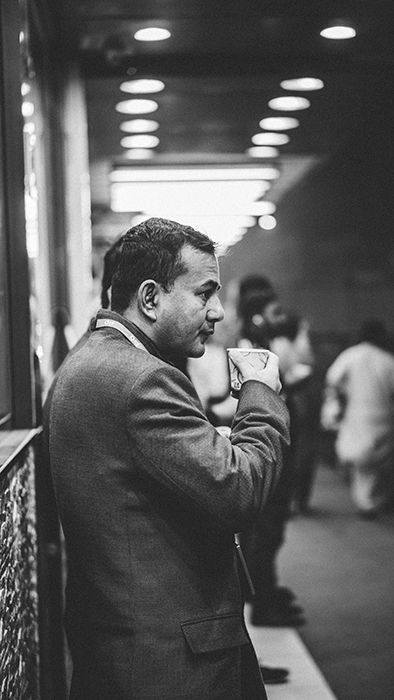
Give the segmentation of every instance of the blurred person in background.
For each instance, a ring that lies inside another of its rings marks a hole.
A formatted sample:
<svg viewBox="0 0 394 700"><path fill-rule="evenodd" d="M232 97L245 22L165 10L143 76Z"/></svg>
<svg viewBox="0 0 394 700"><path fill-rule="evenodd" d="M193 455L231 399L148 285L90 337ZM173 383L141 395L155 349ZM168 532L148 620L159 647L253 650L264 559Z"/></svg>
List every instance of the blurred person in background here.
<svg viewBox="0 0 394 700"><path fill-rule="evenodd" d="M296 596L292 590L287 587L280 585L277 567L277 559L280 549L284 542L286 525L290 515L294 469L294 411L290 422L291 444L287 453L279 481L267 504L265 511L259 517L252 528L242 536L246 559L255 589L255 594L251 599L251 620L253 625L284 626L301 626L305 621L302 608L296 601ZM295 350L289 346L294 339L289 339L293 332L291 320L283 309L273 287L267 278L249 277L240 284L239 314L241 321L241 336L239 340L239 347L264 348L272 350L279 358L279 366L284 394L284 398L288 403L288 395L286 391L286 374L290 383L295 384ZM295 336L300 332L297 319Z"/></svg>
<svg viewBox="0 0 394 700"><path fill-rule="evenodd" d="M293 455L291 447L287 452L280 479L264 510L252 528L241 536L247 563L255 589L254 597L246 590L246 598L252 603L251 620L254 625L297 626L304 623L303 611L295 600L296 596L289 588L279 585L277 567L277 555L283 543L286 524L289 517L293 478ZM269 279L261 275L252 275L242 279L239 284L237 332L238 336L236 345L241 348L262 348L271 349L271 342L278 332L283 334L287 316ZM214 425L231 425L236 401L229 393L229 382L227 358L224 348L207 346L206 357L189 363L189 372L199 394L203 397ZM286 369L290 370L290 362L284 357ZM283 384L283 375L280 369Z"/></svg>
<svg viewBox="0 0 394 700"><path fill-rule="evenodd" d="M326 390L331 402L336 395L342 413L337 417L337 435L335 445L338 462L345 470L350 482L350 494L361 516L373 517L389 506L393 506L394 484L394 356L389 350L389 337L385 325L377 319L371 319L362 324L359 334L359 342L341 352L328 370L326 376Z"/></svg>
<svg viewBox="0 0 394 700"><path fill-rule="evenodd" d="M295 312L286 313L286 318L272 330L273 337L270 342L270 348L278 356L284 394L291 417L291 467L292 475L291 492L292 512L306 515L310 512L310 503L317 462L318 440L319 435L320 391L315 382L315 354L312 346L309 322Z"/></svg>

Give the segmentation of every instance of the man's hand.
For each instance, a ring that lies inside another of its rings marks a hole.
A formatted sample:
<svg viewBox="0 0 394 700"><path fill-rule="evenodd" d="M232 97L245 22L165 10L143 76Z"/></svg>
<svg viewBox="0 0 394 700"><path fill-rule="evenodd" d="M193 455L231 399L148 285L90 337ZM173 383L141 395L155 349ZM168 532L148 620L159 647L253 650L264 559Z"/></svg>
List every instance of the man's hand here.
<svg viewBox="0 0 394 700"><path fill-rule="evenodd" d="M262 363L256 366L252 364L247 355L246 356L239 350L232 348L229 352L230 357L238 369L242 383L251 379L262 382L278 393L281 391L282 385L279 378L279 359L277 355L267 350L265 350L268 359L264 367Z"/></svg>

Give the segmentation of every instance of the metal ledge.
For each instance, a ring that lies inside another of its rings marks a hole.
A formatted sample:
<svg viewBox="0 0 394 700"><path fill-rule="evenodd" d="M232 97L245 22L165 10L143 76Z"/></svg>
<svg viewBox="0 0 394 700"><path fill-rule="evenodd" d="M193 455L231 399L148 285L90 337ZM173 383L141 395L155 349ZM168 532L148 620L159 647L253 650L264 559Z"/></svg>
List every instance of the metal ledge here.
<svg viewBox="0 0 394 700"><path fill-rule="evenodd" d="M23 450L36 436L42 432L42 426L32 429L8 430L0 431L0 478L6 473L18 456Z"/></svg>

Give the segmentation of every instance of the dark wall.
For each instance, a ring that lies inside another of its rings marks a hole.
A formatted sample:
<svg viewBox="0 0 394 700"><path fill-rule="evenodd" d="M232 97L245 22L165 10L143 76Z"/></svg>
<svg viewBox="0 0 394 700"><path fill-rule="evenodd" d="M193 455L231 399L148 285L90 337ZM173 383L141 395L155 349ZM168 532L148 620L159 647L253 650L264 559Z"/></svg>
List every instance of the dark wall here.
<svg viewBox="0 0 394 700"><path fill-rule="evenodd" d="M246 274L260 272L268 276L276 287L284 304L297 310L309 318L314 329L319 332L334 331L353 333L365 317L376 316L385 320L392 333L394 326L394 145L392 134L394 114L388 81L384 81L388 88L380 91L378 99L371 97L362 123L354 124L354 130L342 148L327 158L299 184L284 196L277 209L278 225L274 231L263 231L258 228L250 229L242 241L234 247L222 261L221 265L224 287L233 277L240 278Z"/></svg>

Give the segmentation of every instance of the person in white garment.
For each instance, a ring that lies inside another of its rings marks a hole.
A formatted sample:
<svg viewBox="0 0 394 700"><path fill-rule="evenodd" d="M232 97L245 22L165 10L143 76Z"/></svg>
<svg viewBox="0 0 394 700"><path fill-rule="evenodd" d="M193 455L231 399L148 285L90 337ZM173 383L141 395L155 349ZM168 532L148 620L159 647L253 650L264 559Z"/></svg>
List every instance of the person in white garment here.
<svg viewBox="0 0 394 700"><path fill-rule="evenodd" d="M329 368L326 377L327 392L337 392L343 402L344 408L339 422L335 447L339 464L345 467L349 477L351 496L361 515L374 516L393 504L394 482L394 356L388 349L388 338L385 326L382 322L373 319L364 323L360 331L360 342L344 350Z"/></svg>

